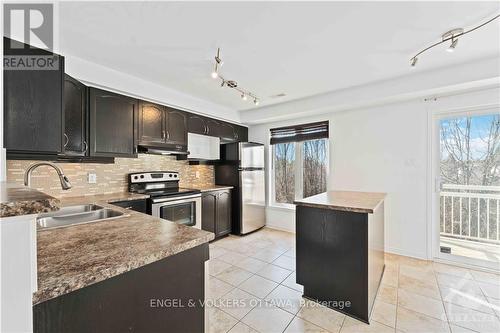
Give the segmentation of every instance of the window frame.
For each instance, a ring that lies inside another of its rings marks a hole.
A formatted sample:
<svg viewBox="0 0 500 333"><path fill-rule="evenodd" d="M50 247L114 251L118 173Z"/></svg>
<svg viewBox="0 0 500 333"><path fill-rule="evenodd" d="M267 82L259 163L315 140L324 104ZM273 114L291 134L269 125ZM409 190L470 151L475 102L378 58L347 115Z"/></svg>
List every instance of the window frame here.
<svg viewBox="0 0 500 333"><path fill-rule="evenodd" d="M295 149L295 165L294 169L295 173L295 201L303 198L303 188L304 148L304 141L293 142ZM270 171L270 199L269 206L275 208L291 210L295 210L295 204L276 202L275 179L275 145L269 145L272 147L269 150L271 154L270 159L271 164ZM325 140L325 146L327 158L326 159L326 186L328 190L328 185L330 173L330 138L318 139L321 140Z"/></svg>

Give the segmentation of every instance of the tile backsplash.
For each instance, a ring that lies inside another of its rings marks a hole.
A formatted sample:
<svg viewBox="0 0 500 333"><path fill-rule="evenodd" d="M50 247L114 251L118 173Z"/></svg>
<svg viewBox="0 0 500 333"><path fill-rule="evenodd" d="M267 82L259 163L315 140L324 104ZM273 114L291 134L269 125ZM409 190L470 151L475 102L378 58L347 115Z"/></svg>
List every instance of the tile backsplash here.
<svg viewBox="0 0 500 333"><path fill-rule="evenodd" d="M103 194L127 191L128 185L127 174L132 172L151 171L178 171L181 179L180 186L193 188L214 185L214 171L212 166L202 165L191 165L186 161L179 161L173 156L150 155L140 154L138 158L115 158L115 164L79 163L56 163L61 167L73 186L70 190L62 191L56 172L51 167L41 166L32 172L31 186L39 190L56 197L69 197L86 195ZM24 173L28 166L37 161L19 160L7 160L7 181L22 185L24 181ZM87 182L87 173L96 173L97 181L94 185ZM199 178L195 177L198 173Z"/></svg>

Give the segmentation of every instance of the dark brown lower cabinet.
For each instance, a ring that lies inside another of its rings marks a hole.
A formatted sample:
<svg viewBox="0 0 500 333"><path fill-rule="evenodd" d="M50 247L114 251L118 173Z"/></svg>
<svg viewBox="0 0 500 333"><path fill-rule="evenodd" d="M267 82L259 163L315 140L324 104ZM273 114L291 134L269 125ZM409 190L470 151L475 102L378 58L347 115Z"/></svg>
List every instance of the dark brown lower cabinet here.
<svg viewBox="0 0 500 333"><path fill-rule="evenodd" d="M204 311L203 302L205 298L205 262L208 258L209 251L207 243L139 268L41 303L33 306L33 322L34 332L41 333L76 332L170 332L174 333L195 332L204 332Z"/></svg>
<svg viewBox="0 0 500 333"><path fill-rule="evenodd" d="M208 192L202 193L202 229L214 233L216 238L224 236L231 232L231 190L226 189Z"/></svg>

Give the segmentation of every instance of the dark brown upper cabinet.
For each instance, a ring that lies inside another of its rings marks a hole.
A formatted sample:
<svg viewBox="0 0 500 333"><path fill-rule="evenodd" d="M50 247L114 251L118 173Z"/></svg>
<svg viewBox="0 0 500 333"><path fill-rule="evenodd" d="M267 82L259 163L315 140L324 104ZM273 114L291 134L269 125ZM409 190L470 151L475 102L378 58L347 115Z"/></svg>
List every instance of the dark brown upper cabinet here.
<svg viewBox="0 0 500 333"><path fill-rule="evenodd" d="M89 106L90 114L89 112L90 119L89 142L90 156L117 157L137 157L137 148L136 141L137 137L135 129L138 122L138 100L130 97L94 88L90 88Z"/></svg>
<svg viewBox="0 0 500 333"><path fill-rule="evenodd" d="M57 59L59 65L58 69L44 70L8 70L4 68L4 91L4 148L10 153L60 154L63 150L63 130L64 124L63 101L64 57L42 50L37 50L43 55L49 55ZM4 55L16 55L16 50L10 48L10 39L4 37Z"/></svg>
<svg viewBox="0 0 500 333"><path fill-rule="evenodd" d="M206 135L212 136L219 137L220 129L220 122L217 120L210 118L206 118L207 129L207 133Z"/></svg>
<svg viewBox="0 0 500 333"><path fill-rule="evenodd" d="M236 126L235 131L236 136L236 140L234 141L241 142L248 142L248 128L243 126Z"/></svg>
<svg viewBox="0 0 500 333"><path fill-rule="evenodd" d="M235 127L231 124L223 122L220 123L219 132L219 138L220 136L222 142L231 142L238 141L237 138L237 134L235 130Z"/></svg>
<svg viewBox="0 0 500 333"><path fill-rule="evenodd" d="M206 135L208 130L207 125L206 119L204 117L197 115L193 114L189 114L188 117L188 132L197 134Z"/></svg>
<svg viewBox="0 0 500 333"><path fill-rule="evenodd" d="M167 107L165 107L165 131L166 136L165 140L167 143L184 146L187 146L187 134L188 130L187 117L187 113Z"/></svg>
<svg viewBox="0 0 500 333"><path fill-rule="evenodd" d="M64 133L64 154L68 156L86 156L88 152L87 129L87 87L77 80L66 74L64 81L64 116L65 120Z"/></svg>
<svg viewBox="0 0 500 333"><path fill-rule="evenodd" d="M165 111L163 106L143 101L142 100L140 104L139 119L139 144L150 144L163 143L166 137L165 128Z"/></svg>

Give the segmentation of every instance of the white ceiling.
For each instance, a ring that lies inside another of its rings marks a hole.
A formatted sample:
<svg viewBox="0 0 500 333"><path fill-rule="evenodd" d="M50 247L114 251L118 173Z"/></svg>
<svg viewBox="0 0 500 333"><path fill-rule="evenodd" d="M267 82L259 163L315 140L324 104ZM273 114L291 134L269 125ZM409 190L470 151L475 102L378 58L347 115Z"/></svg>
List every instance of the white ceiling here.
<svg viewBox="0 0 500 333"><path fill-rule="evenodd" d="M177 90L237 110L251 109L255 106L250 102L243 102L235 91L220 87L210 76L213 66L213 57L217 47L221 47L224 64L222 72L227 78L237 80L240 86L251 91L261 98L261 106L282 102L426 70L500 55L500 26L498 21L460 39L455 53L444 52L445 45L421 56L417 67L413 72L409 67L409 58L422 48L440 39L441 33L456 27L471 27L500 12L500 2L473 2L230 2L60 2L59 30L61 51ZM278 93L287 93L285 98L270 98Z"/></svg>

